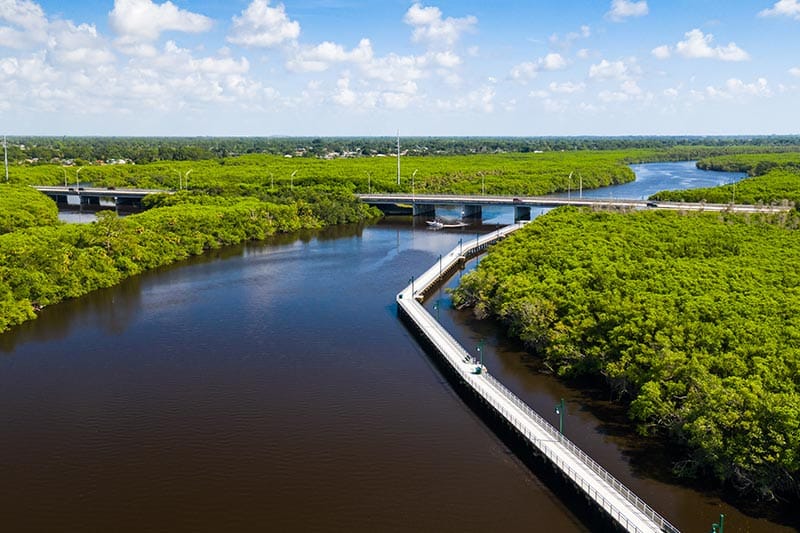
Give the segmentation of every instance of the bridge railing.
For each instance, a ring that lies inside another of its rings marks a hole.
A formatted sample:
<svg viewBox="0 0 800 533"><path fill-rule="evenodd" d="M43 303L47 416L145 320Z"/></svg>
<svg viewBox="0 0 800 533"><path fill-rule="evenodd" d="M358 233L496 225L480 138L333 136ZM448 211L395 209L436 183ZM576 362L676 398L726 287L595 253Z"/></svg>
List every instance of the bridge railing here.
<svg viewBox="0 0 800 533"><path fill-rule="evenodd" d="M541 439L534 434L500 403L492 400L493 395L483 391L478 380L471 379L466 366L458 364L458 359L464 360L472 357L451 334L436 321L415 298L411 298L401 303L411 317L423 331L430 328L436 328L436 335L426 335L451 362L457 372L464 378L503 416L509 421L546 456L572 479L583 490L618 522L630 531L641 531L614 502L610 501L587 480L584 475L578 472ZM551 424L488 372L483 372L482 376L490 387L515 406L553 441L558 442L584 466L600 478L620 496L666 533L680 533L677 529L633 492L561 433ZM484 236L467 245L463 245L460 255L455 253L455 249L447 255L449 265L454 256L467 255L473 250L483 248L489 243L516 230L520 227L510 226ZM419 278L420 287L414 294L422 294L438 277L435 264ZM403 292L411 294L408 286ZM441 339L447 346L440 344ZM456 357L448 357L448 353Z"/></svg>
<svg viewBox="0 0 800 533"><path fill-rule="evenodd" d="M600 465L575 444L557 430L550 422L546 420L489 373L484 373L486 380L506 398L513 403L547 432L551 436L566 448L586 466L610 485L622 496L650 519L657 523L664 532L680 533L677 529L647 504L637 495Z"/></svg>

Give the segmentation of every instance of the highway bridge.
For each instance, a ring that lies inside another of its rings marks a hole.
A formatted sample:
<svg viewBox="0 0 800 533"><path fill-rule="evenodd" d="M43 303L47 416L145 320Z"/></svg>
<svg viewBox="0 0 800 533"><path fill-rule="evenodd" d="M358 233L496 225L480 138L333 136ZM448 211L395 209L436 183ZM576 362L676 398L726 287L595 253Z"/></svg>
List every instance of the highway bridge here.
<svg viewBox="0 0 800 533"><path fill-rule="evenodd" d="M482 206L513 206L515 211L515 220L530 220L530 210L534 207L557 207L566 205L610 209L658 209L688 211L728 211L742 213L777 213L789 211L792 207L788 205L758 205L669 202L616 198L602 199L595 198L538 196L447 195L443 194L431 195L409 194L361 194L357 196L364 202L377 207L387 214L400 214L436 217L436 206L461 209L464 218L481 218Z"/></svg>
<svg viewBox="0 0 800 533"><path fill-rule="evenodd" d="M661 532L678 533L677 529L575 445L498 381L456 341L420 303L427 292L449 277L467 258L478 254L493 243L519 228L523 224L515 224L491 233L468 243L460 242L456 248L444 255L426 272L415 278L396 296L399 314L413 330L425 339L460 385L479 399L481 403L525 441L535 453L559 472L570 486L583 495L617 527L630 532Z"/></svg>
<svg viewBox="0 0 800 533"><path fill-rule="evenodd" d="M173 191L157 189L152 189L85 187L41 186L34 186L34 188L47 195L61 206L75 206L114 207L127 206L133 208L141 208L141 201L146 195L162 193L173 195Z"/></svg>

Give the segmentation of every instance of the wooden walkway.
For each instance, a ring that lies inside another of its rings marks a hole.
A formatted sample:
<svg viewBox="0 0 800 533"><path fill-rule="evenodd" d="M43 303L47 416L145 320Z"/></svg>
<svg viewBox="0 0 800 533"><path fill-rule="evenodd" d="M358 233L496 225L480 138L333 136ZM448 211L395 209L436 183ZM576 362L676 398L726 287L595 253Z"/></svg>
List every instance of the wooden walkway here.
<svg viewBox="0 0 800 533"><path fill-rule="evenodd" d="M467 257L477 255L489 245L521 227L517 224L459 245L406 287L396 298L400 312L406 315L439 353L460 379L500 415L542 455L624 530L632 532L679 532L675 528L630 490L566 438L555 428L482 368L479 374L474 373L477 362L426 310L421 303L426 292L448 277L450 272L459 267Z"/></svg>

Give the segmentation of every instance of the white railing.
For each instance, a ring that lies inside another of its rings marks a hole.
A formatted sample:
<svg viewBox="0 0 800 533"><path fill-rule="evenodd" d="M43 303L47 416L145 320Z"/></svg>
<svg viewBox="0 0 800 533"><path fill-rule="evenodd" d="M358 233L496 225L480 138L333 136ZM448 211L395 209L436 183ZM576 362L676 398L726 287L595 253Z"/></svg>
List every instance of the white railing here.
<svg viewBox="0 0 800 533"><path fill-rule="evenodd" d="M484 399L522 435L613 518L628 531L660 531L675 533L680 532L640 498L562 434L551 424L485 370L479 375L472 374L470 370L474 365L464 364L471 360L471 355L416 300L416 295L425 293L428 287L439 280L440 275L473 249L484 246L522 227L517 225L506 227L467 244L462 243L461 250L455 249L438 261L417 279L414 287L408 286L397 296L397 302L426 337L467 384ZM609 489L633 508L622 507L607 497ZM576 469L576 463L595 475L595 479ZM498 397L510 403L518 412L510 412ZM645 529L639 527L643 522L641 516L654 527ZM606 489L606 496L595 486L598 480Z"/></svg>

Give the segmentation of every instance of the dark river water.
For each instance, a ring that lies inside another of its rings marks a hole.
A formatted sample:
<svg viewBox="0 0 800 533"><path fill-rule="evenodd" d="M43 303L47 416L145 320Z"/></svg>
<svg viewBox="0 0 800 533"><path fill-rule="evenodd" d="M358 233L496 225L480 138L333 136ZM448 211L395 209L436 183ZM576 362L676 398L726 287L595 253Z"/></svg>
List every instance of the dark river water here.
<svg viewBox="0 0 800 533"><path fill-rule="evenodd" d="M0 336L0 514L4 531L591 531L594 525L583 523L505 446L457 396L397 317L393 297L412 275L422 272L460 240L497 226L435 232L407 219L277 238L268 242L231 248L128 280L119 286L46 309L38 319ZM665 452L630 435L623 415L601 392L537 373L536 363L489 322L475 322L468 313L450 310L443 290L427 303L467 348L485 339L485 361L490 371L547 418L560 397L567 402L565 433L683 531L708 531L720 513L726 513L726 531L792 531L788 518L752 518L708 492L680 486L670 476ZM689 173L709 179L709 174L683 164L634 166L642 181L634 197L673 187ZM488 223L508 223L511 210L486 211ZM713 174L715 180L728 181L732 176Z"/></svg>

